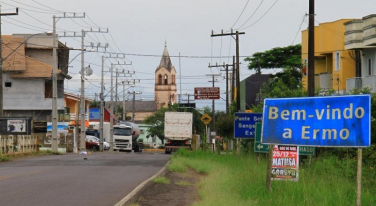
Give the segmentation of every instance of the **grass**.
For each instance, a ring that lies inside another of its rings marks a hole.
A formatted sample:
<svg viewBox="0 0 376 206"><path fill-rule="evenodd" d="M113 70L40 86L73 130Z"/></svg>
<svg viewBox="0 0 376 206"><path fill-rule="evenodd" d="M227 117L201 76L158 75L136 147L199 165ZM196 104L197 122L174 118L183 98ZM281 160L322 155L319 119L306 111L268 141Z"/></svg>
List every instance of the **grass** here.
<svg viewBox="0 0 376 206"><path fill-rule="evenodd" d="M200 173L206 174L199 184L199 189L200 201L194 204L194 206L227 205L298 205L316 206L315 205L327 206L339 205L343 206L356 204L356 160L352 159L346 160L340 160L337 158L329 157L307 160L300 166L298 182L284 181L272 181L272 190L268 193L266 189L266 157L262 158L257 165L257 159L254 154L242 155L230 154L220 155L207 152L197 151L195 152L178 150L171 158L171 163L180 167L188 167ZM375 184L370 184L365 180L373 179L376 172L364 167L362 187L362 205L376 205L376 188Z"/></svg>
<svg viewBox="0 0 376 206"><path fill-rule="evenodd" d="M0 155L0 162L6 162L11 160L10 157L4 155Z"/></svg>
<svg viewBox="0 0 376 206"><path fill-rule="evenodd" d="M161 176L162 177L157 177L153 179L154 184L155 183L164 184L170 184L170 180L165 177Z"/></svg>
<svg viewBox="0 0 376 206"><path fill-rule="evenodd" d="M176 182L175 184L181 186L192 186L192 184L186 181L178 181L180 182Z"/></svg>
<svg viewBox="0 0 376 206"><path fill-rule="evenodd" d="M24 153L14 153L4 154L0 154L0 162L5 162L10 161L15 158L19 158L31 156L38 156L49 155L56 154L54 155L59 155L62 153L54 153L50 151L52 150L47 150L45 151L34 152Z"/></svg>

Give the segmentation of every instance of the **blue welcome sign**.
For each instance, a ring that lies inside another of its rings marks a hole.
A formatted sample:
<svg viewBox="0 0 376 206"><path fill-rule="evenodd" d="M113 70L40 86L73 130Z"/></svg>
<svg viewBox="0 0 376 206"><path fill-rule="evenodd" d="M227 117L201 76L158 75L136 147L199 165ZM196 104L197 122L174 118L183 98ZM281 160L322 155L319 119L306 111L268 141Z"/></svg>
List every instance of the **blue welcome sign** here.
<svg viewBox="0 0 376 206"><path fill-rule="evenodd" d="M261 142L265 144L299 145L329 147L366 147L370 146L371 100L370 95L347 95L343 96L316 97L294 98L288 98L268 99L264 99L262 137Z"/></svg>
<svg viewBox="0 0 376 206"><path fill-rule="evenodd" d="M234 116L234 138L254 138L255 134L256 122L262 122L262 114L260 113L246 113L236 112Z"/></svg>

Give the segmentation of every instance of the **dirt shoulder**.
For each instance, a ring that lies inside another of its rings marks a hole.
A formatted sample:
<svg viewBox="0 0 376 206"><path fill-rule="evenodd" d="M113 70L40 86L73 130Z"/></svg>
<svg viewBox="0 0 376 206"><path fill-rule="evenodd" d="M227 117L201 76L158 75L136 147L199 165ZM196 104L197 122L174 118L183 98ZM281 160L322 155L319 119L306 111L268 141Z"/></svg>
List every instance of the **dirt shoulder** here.
<svg viewBox="0 0 376 206"><path fill-rule="evenodd" d="M191 170L190 170L185 173L181 173L173 172L166 170L162 176L163 176L170 180L170 183L168 184L155 183L152 181L148 184L141 190L129 201L124 205L145 206L187 206L199 200L198 189L198 184L200 180L203 176Z"/></svg>

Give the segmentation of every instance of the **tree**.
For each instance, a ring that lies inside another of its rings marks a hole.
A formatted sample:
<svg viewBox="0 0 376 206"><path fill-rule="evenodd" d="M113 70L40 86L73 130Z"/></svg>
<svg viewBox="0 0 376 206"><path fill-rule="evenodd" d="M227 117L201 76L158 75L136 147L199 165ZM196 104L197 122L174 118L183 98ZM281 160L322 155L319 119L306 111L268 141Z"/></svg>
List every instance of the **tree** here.
<svg viewBox="0 0 376 206"><path fill-rule="evenodd" d="M178 110L178 105L176 104L166 108L161 108L155 112L151 115L145 118L144 123L147 124L152 125L149 129L148 135L152 136L157 135L162 142L163 145L164 143L164 124L165 112L171 111L173 112L177 112ZM202 135L205 130L205 126L200 119L203 115L198 111L194 109L188 108L184 108L180 110L183 112L192 112L193 114L193 133L199 134Z"/></svg>
<svg viewBox="0 0 376 206"><path fill-rule="evenodd" d="M221 115L218 119L216 123L216 128L218 135L219 135L228 139L229 139L233 136L234 132L234 120L233 116Z"/></svg>
<svg viewBox="0 0 376 206"><path fill-rule="evenodd" d="M165 140L164 131L164 120L165 112L170 111L176 111L178 110L174 107L170 107L166 108L162 107L151 115L147 117L144 119L144 123L147 124L151 125L151 126L148 131L148 135L153 136L158 136L158 137L162 142L163 145L164 143L164 138Z"/></svg>
<svg viewBox="0 0 376 206"><path fill-rule="evenodd" d="M265 69L288 68L294 68L300 70L302 65L301 60L301 44L296 44L298 45L293 45L285 47L277 47L267 51L263 52L256 52L250 57L244 59L249 62L248 67L251 70L256 70L259 74L261 69Z"/></svg>
<svg viewBox="0 0 376 206"><path fill-rule="evenodd" d="M294 69L287 68L280 72L270 78L268 82L262 85L261 90L261 98L271 98L294 97L302 97L307 96L307 91L303 90L302 84L300 80L301 78L296 77L298 72ZM263 101L260 101L258 105L253 106L252 110L255 112L262 112L263 108ZM300 77L302 75L299 73Z"/></svg>
<svg viewBox="0 0 376 206"><path fill-rule="evenodd" d="M100 106L100 101L94 100L90 102L90 107L93 108L99 108Z"/></svg>

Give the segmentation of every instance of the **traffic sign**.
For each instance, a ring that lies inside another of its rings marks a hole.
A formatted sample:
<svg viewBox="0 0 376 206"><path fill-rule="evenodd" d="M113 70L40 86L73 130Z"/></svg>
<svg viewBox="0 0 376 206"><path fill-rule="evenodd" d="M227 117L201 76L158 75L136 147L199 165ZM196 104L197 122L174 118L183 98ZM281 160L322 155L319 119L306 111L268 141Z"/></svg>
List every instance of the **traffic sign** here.
<svg viewBox="0 0 376 206"><path fill-rule="evenodd" d="M260 142L261 136L262 123L261 122L257 122L256 125L255 135L254 152L257 153L268 153L269 151L269 145L267 144L263 144ZM299 155L315 155L316 148L315 147L299 146Z"/></svg>
<svg viewBox="0 0 376 206"><path fill-rule="evenodd" d="M205 113L201 118L201 120L204 124L208 125L206 124L209 124L212 120L211 116Z"/></svg>
<svg viewBox="0 0 376 206"><path fill-rule="evenodd" d="M269 145L265 144L263 144L260 142L261 138L261 134L262 124L261 122L257 122L256 124L255 135L254 152L257 153L268 153L269 151Z"/></svg>
<svg viewBox="0 0 376 206"><path fill-rule="evenodd" d="M251 113L237 112L235 113L234 122L234 138L254 138L255 136L255 123L257 122L261 122L262 120L262 114L260 113Z"/></svg>
<svg viewBox="0 0 376 206"><path fill-rule="evenodd" d="M195 87L194 90L194 94L195 100L210 99L220 99L220 88L218 87Z"/></svg>
<svg viewBox="0 0 376 206"><path fill-rule="evenodd" d="M370 147L371 100L370 95L351 95L318 97L292 98L268 98L264 100L264 104L262 138L261 142L268 144L308 146L333 147Z"/></svg>
<svg viewBox="0 0 376 206"><path fill-rule="evenodd" d="M299 146L299 155L315 155L316 151L316 148L315 147Z"/></svg>

